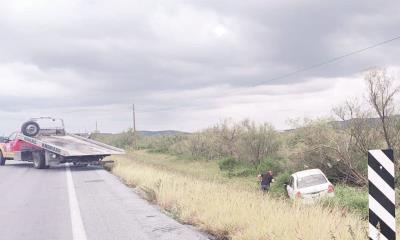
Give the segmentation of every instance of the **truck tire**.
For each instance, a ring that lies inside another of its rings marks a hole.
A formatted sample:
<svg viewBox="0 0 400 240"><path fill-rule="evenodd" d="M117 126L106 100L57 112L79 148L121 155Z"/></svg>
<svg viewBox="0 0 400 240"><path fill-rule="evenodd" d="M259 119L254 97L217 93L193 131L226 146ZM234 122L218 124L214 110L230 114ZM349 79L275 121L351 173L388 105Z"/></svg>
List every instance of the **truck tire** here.
<svg viewBox="0 0 400 240"><path fill-rule="evenodd" d="M0 166L4 166L5 164L6 160L1 151L0 152Z"/></svg>
<svg viewBox="0 0 400 240"><path fill-rule="evenodd" d="M26 122L22 125L21 130L22 133L27 136L32 137L36 136L39 132L40 131L40 127L38 123L34 121L29 121L27 122Z"/></svg>
<svg viewBox="0 0 400 240"><path fill-rule="evenodd" d="M46 168L45 155L43 151L36 151L32 153L33 157L33 163L35 168L38 169L42 169Z"/></svg>

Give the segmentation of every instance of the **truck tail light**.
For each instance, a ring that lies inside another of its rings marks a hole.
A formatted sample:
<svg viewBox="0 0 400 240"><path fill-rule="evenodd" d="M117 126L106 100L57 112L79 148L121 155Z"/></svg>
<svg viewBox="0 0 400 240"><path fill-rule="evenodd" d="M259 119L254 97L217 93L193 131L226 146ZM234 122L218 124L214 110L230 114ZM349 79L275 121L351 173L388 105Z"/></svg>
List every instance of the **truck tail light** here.
<svg viewBox="0 0 400 240"><path fill-rule="evenodd" d="M301 198L302 196L301 192L299 190L298 193L297 191L295 195L296 197L297 198Z"/></svg>
<svg viewBox="0 0 400 240"><path fill-rule="evenodd" d="M334 192L334 188L333 185L329 185L328 188L328 193L333 193Z"/></svg>

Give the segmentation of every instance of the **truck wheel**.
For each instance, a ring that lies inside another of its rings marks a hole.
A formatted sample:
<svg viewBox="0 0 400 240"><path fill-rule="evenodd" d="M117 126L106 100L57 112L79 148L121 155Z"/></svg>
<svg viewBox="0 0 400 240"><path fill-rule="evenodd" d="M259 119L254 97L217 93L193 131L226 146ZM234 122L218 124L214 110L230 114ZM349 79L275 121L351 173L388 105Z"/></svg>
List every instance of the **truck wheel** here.
<svg viewBox="0 0 400 240"><path fill-rule="evenodd" d="M27 122L26 122L22 125L21 130L22 133L27 136L32 137L36 136L39 133L40 129L39 124L37 122L33 121L29 121Z"/></svg>
<svg viewBox="0 0 400 240"><path fill-rule="evenodd" d="M42 169L46 168L45 157L45 155L43 151L37 151L32 153L33 157L33 159L34 167L38 169Z"/></svg>
<svg viewBox="0 0 400 240"><path fill-rule="evenodd" d="M6 161L5 157L3 157L1 150L0 153L0 166L4 166Z"/></svg>

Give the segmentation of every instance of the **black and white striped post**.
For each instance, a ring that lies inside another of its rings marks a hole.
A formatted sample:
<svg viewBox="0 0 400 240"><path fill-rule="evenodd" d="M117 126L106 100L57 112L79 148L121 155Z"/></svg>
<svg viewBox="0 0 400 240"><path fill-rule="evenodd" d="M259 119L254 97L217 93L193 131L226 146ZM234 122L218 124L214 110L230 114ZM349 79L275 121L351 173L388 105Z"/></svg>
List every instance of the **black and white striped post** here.
<svg viewBox="0 0 400 240"><path fill-rule="evenodd" d="M395 180L394 163L393 150L389 149L390 150L370 150L368 153L368 168L369 190L369 239L378 240L396 240L395 208L395 185L394 178Z"/></svg>

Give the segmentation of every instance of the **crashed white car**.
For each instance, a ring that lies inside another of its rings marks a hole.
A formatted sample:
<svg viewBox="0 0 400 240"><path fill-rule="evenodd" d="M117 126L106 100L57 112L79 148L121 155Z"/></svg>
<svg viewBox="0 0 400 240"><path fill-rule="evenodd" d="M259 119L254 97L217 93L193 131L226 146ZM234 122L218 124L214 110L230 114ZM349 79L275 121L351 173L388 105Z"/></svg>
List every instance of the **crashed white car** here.
<svg viewBox="0 0 400 240"><path fill-rule="evenodd" d="M289 182L287 182L286 187L288 195L291 199L300 199L304 202L309 203L315 202L315 201L324 197L334 197L334 187L332 183L331 183L320 169L311 169L298 172L291 175Z"/></svg>

